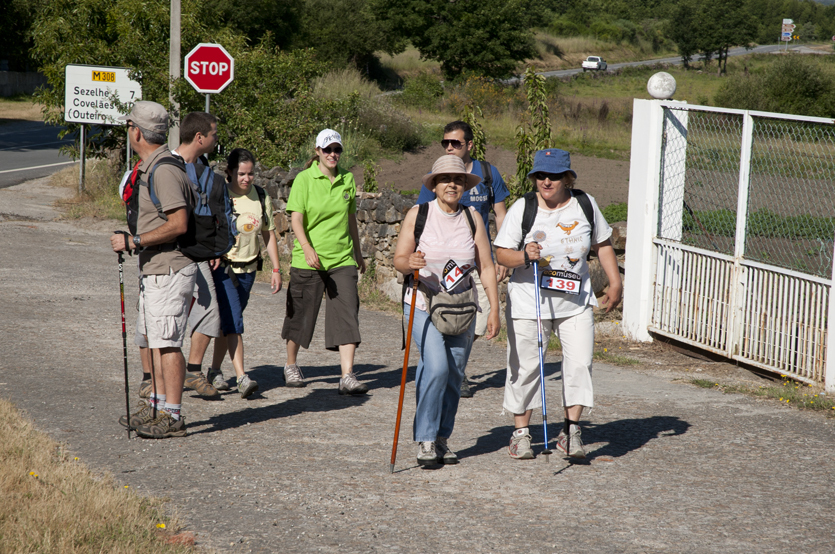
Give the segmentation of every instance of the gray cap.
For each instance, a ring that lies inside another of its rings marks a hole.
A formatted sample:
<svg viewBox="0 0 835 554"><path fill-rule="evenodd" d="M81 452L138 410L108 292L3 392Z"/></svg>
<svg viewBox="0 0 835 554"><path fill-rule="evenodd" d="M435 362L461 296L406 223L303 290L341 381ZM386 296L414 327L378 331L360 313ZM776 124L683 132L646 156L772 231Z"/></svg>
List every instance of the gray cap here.
<svg viewBox="0 0 835 554"><path fill-rule="evenodd" d="M156 102L148 101L137 101L134 105L130 112L126 115L118 117L119 120L130 120L143 129L154 132L165 134L168 129L168 114L164 107Z"/></svg>

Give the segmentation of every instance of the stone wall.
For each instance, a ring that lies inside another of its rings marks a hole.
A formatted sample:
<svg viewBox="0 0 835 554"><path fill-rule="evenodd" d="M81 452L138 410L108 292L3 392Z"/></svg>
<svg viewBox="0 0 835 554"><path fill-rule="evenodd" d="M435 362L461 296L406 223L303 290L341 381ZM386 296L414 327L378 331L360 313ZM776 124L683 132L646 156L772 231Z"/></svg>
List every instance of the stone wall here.
<svg viewBox="0 0 835 554"><path fill-rule="evenodd" d="M362 253L367 265L374 261L376 268L376 287L396 302L400 300L402 277L393 267L393 256L402 221L407 211L414 205L416 195L405 196L395 192L368 193L359 191L357 195L357 220ZM278 238L279 255L284 261L289 260L292 252L294 236L290 227L289 217L285 213L286 203L294 180L299 170L284 170L278 167L268 170L259 167L254 182L266 189L272 199L275 210L275 221ZM619 265L623 267L626 233L626 223L613 224L612 241L618 255ZM598 295L605 290L607 279L598 261L593 258L589 263L593 287ZM506 280L499 288L500 300L504 305L506 289ZM492 235L495 236L495 224L491 219Z"/></svg>

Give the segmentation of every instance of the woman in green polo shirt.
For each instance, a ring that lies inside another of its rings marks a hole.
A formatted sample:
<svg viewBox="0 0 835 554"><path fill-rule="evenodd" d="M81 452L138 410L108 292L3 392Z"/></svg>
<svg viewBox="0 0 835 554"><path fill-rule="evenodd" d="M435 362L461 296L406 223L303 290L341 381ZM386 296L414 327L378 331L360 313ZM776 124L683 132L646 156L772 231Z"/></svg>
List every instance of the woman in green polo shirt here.
<svg viewBox="0 0 835 554"><path fill-rule="evenodd" d="M315 155L308 163L308 167L296 177L293 183L286 208L291 217L291 227L295 236L282 337L287 341L287 358L284 370L286 386L305 387L304 377L296 362L299 347L309 348L323 295L326 292L325 345L328 350L339 351L342 375L339 385L339 394L365 394L369 387L357 381L353 371L354 353L361 341L358 321L359 299L357 289L358 271L365 273L365 264L361 254L356 218L356 185L352 174L337 165L343 149L340 133L326 128L317 135Z"/></svg>

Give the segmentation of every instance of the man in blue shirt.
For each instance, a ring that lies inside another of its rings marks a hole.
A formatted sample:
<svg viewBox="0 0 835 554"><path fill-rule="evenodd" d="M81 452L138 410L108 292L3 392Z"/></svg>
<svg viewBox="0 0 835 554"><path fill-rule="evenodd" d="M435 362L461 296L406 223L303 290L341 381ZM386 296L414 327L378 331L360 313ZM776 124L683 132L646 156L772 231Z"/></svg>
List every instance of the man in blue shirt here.
<svg viewBox="0 0 835 554"><path fill-rule="evenodd" d="M447 154L460 157L464 163L467 171L482 178L481 183L463 194L460 204L473 207L482 217L492 246L492 238L489 232L489 210L494 210L497 230L501 227L506 211L504 200L510 195L505 183L496 166L488 164L492 179L490 185L485 184L484 174L481 162L470 157L470 153L473 147L473 134L471 126L463 121L453 121L445 126L441 144ZM485 293L477 274L473 273L479 296L479 303L483 310L477 317L475 336L476 339L485 333L490 307ZM435 199L435 194L422 185L417 204L429 202ZM461 387L461 397L468 398L473 395L465 374ZM496 264L497 279L500 283L507 275L507 267ZM487 187L492 188L492 195Z"/></svg>

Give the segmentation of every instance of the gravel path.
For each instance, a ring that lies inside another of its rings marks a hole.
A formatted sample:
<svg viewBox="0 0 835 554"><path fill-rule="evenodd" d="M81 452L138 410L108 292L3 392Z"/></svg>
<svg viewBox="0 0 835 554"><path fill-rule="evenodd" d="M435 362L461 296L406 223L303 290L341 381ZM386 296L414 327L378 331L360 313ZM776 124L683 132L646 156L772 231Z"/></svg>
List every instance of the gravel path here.
<svg viewBox="0 0 835 554"><path fill-rule="evenodd" d="M413 352L396 473L388 473L401 363L399 318L364 310L360 316L364 341L358 352L358 374L372 389L364 398L337 396L338 355L323 350L320 332L300 360L310 384L306 389L285 389L280 374L285 349L278 336L284 310L284 295L271 296L266 285L257 284L246 316L246 363L262 389L246 402L231 392L212 402L187 393L183 402L190 433L187 438L158 441L130 439L116 421L124 408L117 262L107 240L114 224L84 225L52 221L54 214L45 208L60 192L37 180L0 191L0 396L16 402L47 434L64 443L92 468L113 473L117 481L143 493L170 498L169 506L197 536L197 545L225 552L687 552L833 552L834 462L833 420L743 396L698 389L648 366L626 369L599 364L595 368L596 408L584 417L584 436L590 456L586 463L569 463L559 456L525 461L510 460L506 448L513 422L501 413L504 349L481 342L475 346L468 371L477 383L475 397L462 402L452 443L462 463L437 470L419 470L410 438L414 399L413 374L416 356ZM549 359L547 388L553 415L559 403L559 359ZM131 334L136 293L134 257L126 263L126 294ZM136 348L130 347L131 387L137 384L140 367ZM541 425L532 427L537 451L542 448Z"/></svg>

